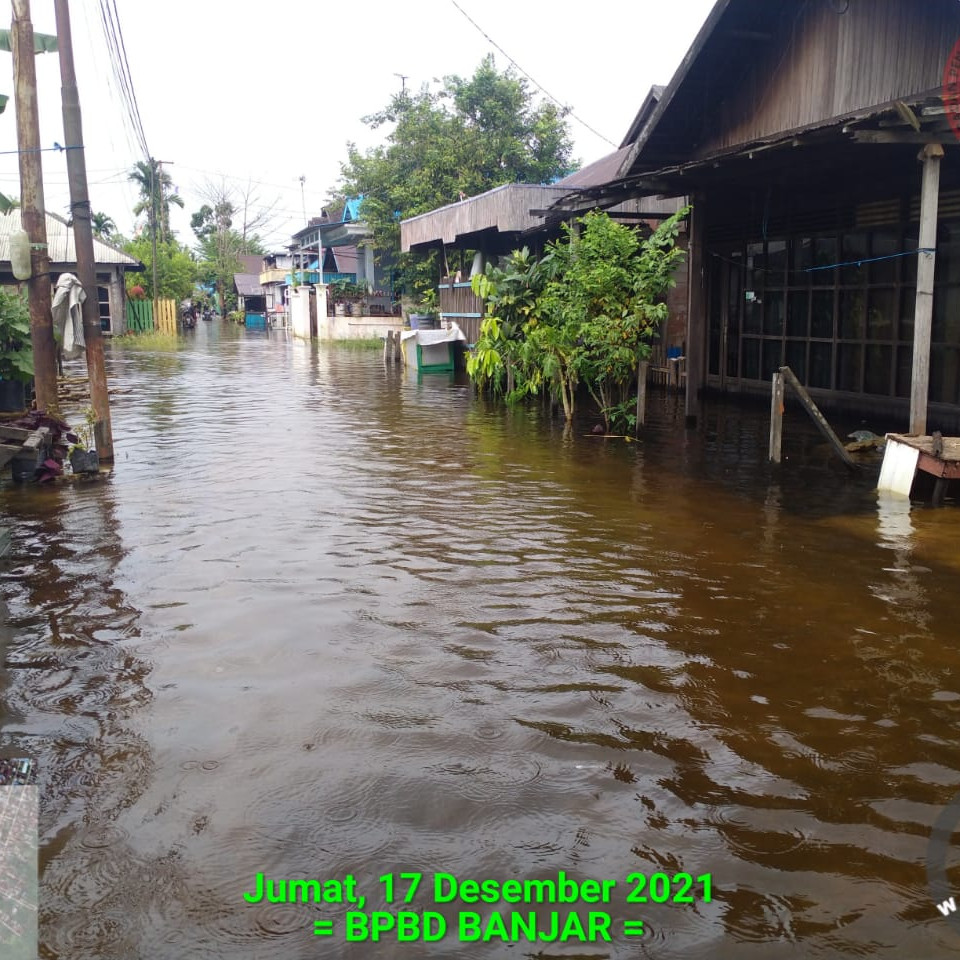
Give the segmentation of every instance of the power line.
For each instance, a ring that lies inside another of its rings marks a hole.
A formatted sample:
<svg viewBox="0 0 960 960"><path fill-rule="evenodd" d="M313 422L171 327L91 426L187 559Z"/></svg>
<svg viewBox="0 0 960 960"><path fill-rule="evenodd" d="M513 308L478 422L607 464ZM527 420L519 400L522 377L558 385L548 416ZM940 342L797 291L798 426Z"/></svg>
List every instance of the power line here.
<svg viewBox="0 0 960 960"><path fill-rule="evenodd" d="M145 158L149 160L150 154L145 135L131 75L115 0L100 0L100 15L107 47L108 55L113 70L125 115L134 133L134 138Z"/></svg>
<svg viewBox="0 0 960 960"><path fill-rule="evenodd" d="M453 5L481 34L485 39L509 61L520 73L534 84L542 93L565 111L569 110L569 115L586 129L605 142L616 148L617 144L600 133L575 114L568 107L550 93L499 46L466 12L455 0L450 0Z"/></svg>

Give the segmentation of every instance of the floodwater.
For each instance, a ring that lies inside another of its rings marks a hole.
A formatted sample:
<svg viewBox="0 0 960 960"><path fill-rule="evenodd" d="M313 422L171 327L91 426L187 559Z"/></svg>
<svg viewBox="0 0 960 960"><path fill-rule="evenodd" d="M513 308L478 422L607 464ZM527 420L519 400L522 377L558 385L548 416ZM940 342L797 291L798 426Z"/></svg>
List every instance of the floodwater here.
<svg viewBox="0 0 960 960"><path fill-rule="evenodd" d="M960 790L959 512L877 500L871 474L851 480L798 415L787 417L783 469L765 464L765 411L712 404L699 431L685 431L677 396L655 396L643 443L594 438L588 421L567 438L537 410L507 411L443 376L412 380L373 352L312 345L205 323L182 349L163 353L114 348L109 360L118 461L108 479L43 488L0 486L0 507L13 527L13 550L0 564L0 599L9 609L0 692L3 749L41 761L41 957L67 960L458 957L722 958L955 957L960 930L941 916L927 887L926 861L932 824ZM609 880L606 903L437 903L437 874L482 881L556 879L562 870L570 880ZM433 942L347 940L346 913L385 911L389 874L401 902L412 871L424 876L406 911L441 915L447 930ZM593 943L478 939L468 916L515 912L601 914ZM271 880L321 878L329 901L354 891L365 903L250 903L259 873ZM940 853L959 895L958 856ZM643 921L642 938L625 932L626 921Z"/></svg>

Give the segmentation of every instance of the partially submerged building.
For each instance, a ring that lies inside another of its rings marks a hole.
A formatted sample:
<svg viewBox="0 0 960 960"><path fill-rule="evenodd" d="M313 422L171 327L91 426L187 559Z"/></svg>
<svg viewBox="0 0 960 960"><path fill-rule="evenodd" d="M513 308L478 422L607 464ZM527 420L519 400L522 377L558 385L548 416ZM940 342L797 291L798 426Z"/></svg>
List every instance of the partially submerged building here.
<svg viewBox="0 0 960 960"><path fill-rule="evenodd" d="M729 392L768 392L772 372L788 364L819 402L850 413L878 415L883 426L909 420L922 431L926 418L916 419L927 398L931 424L956 431L960 425L960 150L956 133L960 89L951 88L960 74L960 5L954 0L719 0L610 181L582 188L558 201L559 209L584 209L642 195L689 196L693 203L687 343L687 415L697 417L702 387Z"/></svg>

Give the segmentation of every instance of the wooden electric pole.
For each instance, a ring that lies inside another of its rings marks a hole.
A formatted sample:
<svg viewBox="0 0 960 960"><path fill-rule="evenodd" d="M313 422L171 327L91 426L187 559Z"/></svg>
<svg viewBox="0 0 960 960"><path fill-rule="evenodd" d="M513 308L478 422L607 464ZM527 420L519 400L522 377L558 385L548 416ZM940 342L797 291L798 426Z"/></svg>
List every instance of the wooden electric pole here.
<svg viewBox="0 0 960 960"><path fill-rule="evenodd" d="M14 75L14 90L21 189L21 220L31 245L31 275L27 283L34 364L37 408L52 413L58 413L56 346L54 338L51 305L50 265L47 242L42 177L33 25L31 21L29 0L12 0L13 16L11 34Z"/></svg>
<svg viewBox="0 0 960 960"><path fill-rule="evenodd" d="M83 143L81 115L73 58L71 30L67 0L54 0L62 87L62 105L65 141L67 146L67 165L76 253L78 278L86 295L82 308L83 326L91 401L96 418L94 429L99 460L110 462L114 459L112 431L100 320L92 226L92 215L88 192Z"/></svg>

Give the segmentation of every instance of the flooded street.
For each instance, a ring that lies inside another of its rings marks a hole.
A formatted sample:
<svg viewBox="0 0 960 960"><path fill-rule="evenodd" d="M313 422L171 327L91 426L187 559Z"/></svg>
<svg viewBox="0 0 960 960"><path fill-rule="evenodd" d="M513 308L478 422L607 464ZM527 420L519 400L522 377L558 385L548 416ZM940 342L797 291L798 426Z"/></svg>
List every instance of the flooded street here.
<svg viewBox="0 0 960 960"><path fill-rule="evenodd" d="M871 476L850 480L796 413L787 419L782 470L766 465L766 410L710 405L701 431L684 431L680 398L656 393L644 442L631 444L563 433L536 410L508 411L441 375L413 380L371 353L204 323L184 348L164 353L114 347L109 357L117 464L107 480L45 489L0 485L0 508L13 529L13 549L0 563L0 600L9 610L0 710L5 750L40 758L42 958L135 958L648 957L652 958L955 957L960 936L939 914L927 887L925 860L932 822L960 789L960 652L957 641L960 512L878 503ZM481 880L573 878L618 881L609 903L577 906L610 914L610 942L459 942L457 911L569 911L570 906L435 903L426 885L408 909L440 912L452 925L435 943L344 942L346 904L246 903L257 877L355 881L369 911L385 909L383 875L411 871ZM693 902L627 902L634 874L710 875L711 900L694 881ZM315 936L315 920L334 920L333 937ZM624 934L627 920L643 920L643 937Z"/></svg>

